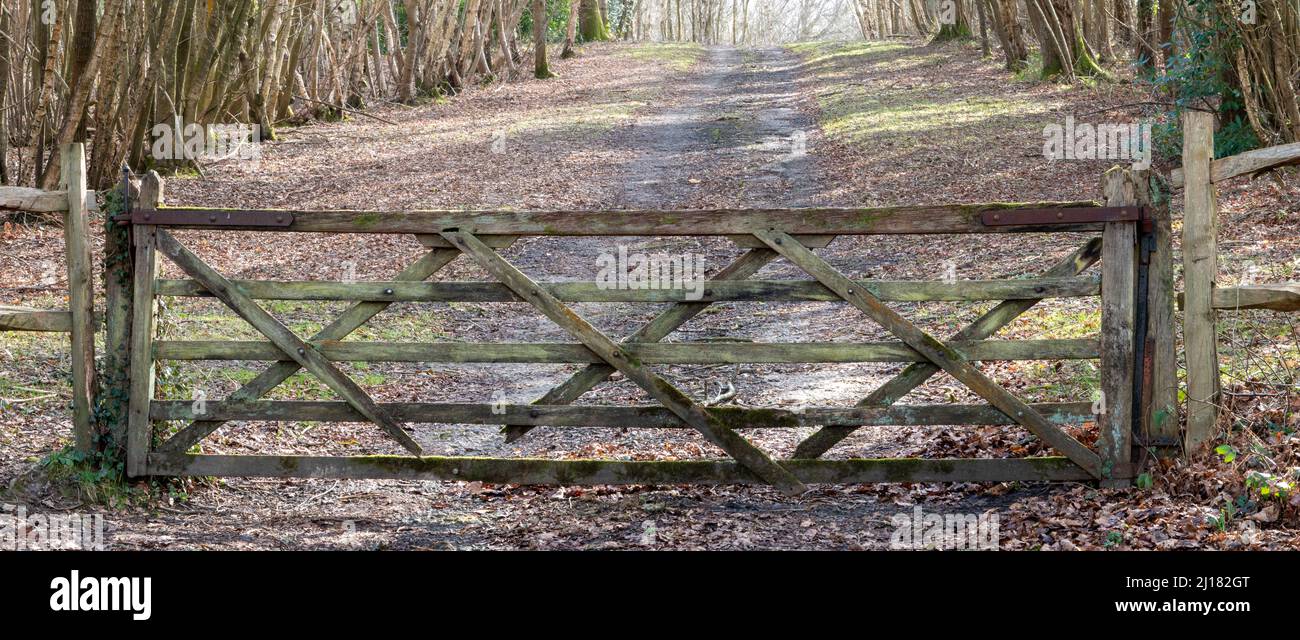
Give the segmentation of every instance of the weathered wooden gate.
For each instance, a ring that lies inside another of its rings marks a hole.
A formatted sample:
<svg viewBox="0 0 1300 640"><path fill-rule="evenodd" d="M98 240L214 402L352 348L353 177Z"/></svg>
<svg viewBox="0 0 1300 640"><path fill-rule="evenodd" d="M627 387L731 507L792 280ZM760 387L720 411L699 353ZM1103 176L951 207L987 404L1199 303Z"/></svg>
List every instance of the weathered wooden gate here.
<svg viewBox="0 0 1300 640"><path fill-rule="evenodd" d="M1111 177L1106 208L1090 202L856 208L651 211L394 212L241 210L136 206L122 221L131 223L134 291L131 306L128 473L139 475L419 478L529 484L768 483L791 495L803 492L806 483L1090 480L1122 485L1135 475L1131 452L1137 371L1135 302L1140 292L1137 244L1145 210L1119 173ZM1026 233L1102 232L1035 279L944 282L853 281L813 252L841 235ZM592 282L536 283L498 253L522 236L725 236L748 251L710 280L698 301L671 290L608 290ZM278 282L228 279L176 240L173 229L413 234L430 250L389 282ZM504 424L514 439L535 426L605 426L696 429L733 460L661 461L514 459L426 456L402 425L410 422ZM705 407L646 367L650 364L718 363L911 362L902 372L855 406L798 410ZM531 405L377 402L333 363L341 361L586 363L587 367ZM659 341L716 301L822 300L851 304L898 339L886 343L672 344ZM342 341L390 305L400 301L528 302L577 341L571 344L386 343ZM941 424L1020 424L1062 455L1019 459L817 459L829 448L863 425L933 425ZM409 456L330 457L191 454L193 446L230 420L371 421L409 452ZM1097 417L1091 401L1030 405L973 366L976 360L1100 359L1105 408ZM208 296L217 298L264 335L263 342L190 342L155 340L154 296ZM155 360L262 360L274 363L227 399L208 401L200 414L191 402L155 398ZM988 340L996 332L1043 298L1101 296L1102 334L1092 339ZM885 303L922 300L1003 301L946 341L930 336ZM568 302L673 302L642 329L620 341L599 331L571 309ZM317 335L301 338L258 305L264 299L355 301ZM896 406L894 402L941 370L985 400L985 405ZM572 402L617 371L654 397L659 406L571 406ZM821 427L800 445L793 459L775 460L738 433L737 428ZM344 399L340 402L268 401L259 399L303 368ZM496 282L426 282L462 253L486 270ZM812 277L801 281L750 281L759 268L776 259L786 259ZM1097 419L1100 432L1096 451L1067 434L1061 424ZM177 420L189 425L155 445L154 422ZM159 280L158 255L178 266L189 279ZM1081 275L1100 259L1101 277Z"/></svg>

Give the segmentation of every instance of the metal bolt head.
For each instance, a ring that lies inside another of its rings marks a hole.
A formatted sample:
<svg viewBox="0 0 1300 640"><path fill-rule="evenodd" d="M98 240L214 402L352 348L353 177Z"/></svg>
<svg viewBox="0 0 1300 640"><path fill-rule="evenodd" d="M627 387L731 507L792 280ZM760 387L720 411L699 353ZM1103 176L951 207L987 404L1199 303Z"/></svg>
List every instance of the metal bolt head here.
<svg viewBox="0 0 1300 640"><path fill-rule="evenodd" d="M384 290L384 294L388 296L392 296L394 294L394 290L391 288L387 288Z"/></svg>

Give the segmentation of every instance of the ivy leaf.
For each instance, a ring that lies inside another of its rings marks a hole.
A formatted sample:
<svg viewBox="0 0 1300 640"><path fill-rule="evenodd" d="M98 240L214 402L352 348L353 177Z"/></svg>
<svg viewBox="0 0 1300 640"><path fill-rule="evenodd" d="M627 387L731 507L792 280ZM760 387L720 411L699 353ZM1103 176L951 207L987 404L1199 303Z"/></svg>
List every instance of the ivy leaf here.
<svg viewBox="0 0 1300 640"><path fill-rule="evenodd" d="M1235 448L1230 445L1225 444L1216 447L1215 452L1222 457L1223 462L1230 463L1234 461L1238 454Z"/></svg>

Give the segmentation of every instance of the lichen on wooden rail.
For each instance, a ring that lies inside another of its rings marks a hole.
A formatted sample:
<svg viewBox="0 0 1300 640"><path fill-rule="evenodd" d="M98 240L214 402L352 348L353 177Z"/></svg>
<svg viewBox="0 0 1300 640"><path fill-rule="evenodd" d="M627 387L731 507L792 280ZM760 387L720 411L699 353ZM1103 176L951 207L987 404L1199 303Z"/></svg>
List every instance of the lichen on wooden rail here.
<svg viewBox="0 0 1300 640"><path fill-rule="evenodd" d="M846 343L751 343L692 342L688 343L624 343L628 355L646 364L797 363L920 362L926 357L900 342ZM583 345L574 343L406 343L337 341L308 341L329 361L364 362L539 363L598 363L604 360ZM1100 356L1099 340L1091 339L1002 340L954 341L946 345L968 359L980 361L1092 359ZM226 360L273 361L290 359L279 347L268 341L185 341L163 340L154 342L153 355L157 360Z"/></svg>
<svg viewBox="0 0 1300 640"><path fill-rule="evenodd" d="M736 462L713 460L645 461L561 460L522 458L374 456L332 457L150 454L148 468L150 475L290 477L299 478L356 478L473 481L501 484L551 485L706 484L763 484L762 480ZM1063 456L1009 459L915 459L779 460L779 464L804 484L831 484L937 482L1088 481L1090 474Z"/></svg>
<svg viewBox="0 0 1300 640"><path fill-rule="evenodd" d="M1275 311L1290 312L1300 311L1300 283L1271 284L1216 288L1213 293L1212 304L1214 309L1229 310L1263 309ZM1181 294L1178 301L1182 302Z"/></svg>
<svg viewBox="0 0 1300 640"><path fill-rule="evenodd" d="M1234 156L1213 160L1210 165L1210 181L1214 183L1220 182L1245 174L1262 172L1277 167L1300 163L1300 142L1247 151ZM1183 168L1176 168L1170 173L1169 182L1173 188L1184 187L1185 177Z"/></svg>
<svg viewBox="0 0 1300 640"><path fill-rule="evenodd" d="M984 212L1031 208L1083 208L1099 206L1093 201L1055 202L949 204L867 208L861 207L711 209L707 210L621 210L517 211L486 210L378 211L240 210L257 215L291 214L293 223L285 227L251 227L250 230L300 232L431 234L454 229L479 236L510 235L541 236L732 236L752 234L757 229L779 228L792 235L930 234L1100 231L1102 223L985 226L980 218ZM227 210L186 207L167 207L166 211L192 214L193 223L169 222L158 226L179 229L214 228L205 221L213 214L223 215ZM220 225L222 229L237 230L243 227Z"/></svg>
<svg viewBox="0 0 1300 640"><path fill-rule="evenodd" d="M49 332L70 333L72 329L72 315L70 311L52 310L41 310L10 306L0 306L0 331Z"/></svg>
<svg viewBox="0 0 1300 640"><path fill-rule="evenodd" d="M516 302L522 300L501 283L481 282L412 282L390 281L361 282L231 280L252 299L278 300L417 302ZM815 280L747 280L741 281L701 282L698 288L613 288L598 282L562 282L538 283L547 291L564 302L607 302L842 301L839 297ZM1097 296L1100 291L1100 279L1095 277L1072 277L1010 280L898 281L859 281L859 285L883 300L912 302L1014 300ZM194 280L164 279L157 282L156 293L163 296L190 297L211 297L211 293Z"/></svg>
<svg viewBox="0 0 1300 640"><path fill-rule="evenodd" d="M403 422L458 424L498 424L504 422L521 425L566 427L681 428L686 427L674 414L661 406L541 405L403 402L399 403L379 403L379 407L396 420ZM734 407L711 407L707 410L732 429L793 428L818 425L863 426L1007 425L1015 422L991 405L940 405L895 405L887 407L809 407L797 409ZM154 420L365 422L365 418L346 403L333 401L207 401L198 409L193 401L151 401L149 417ZM1091 402L1035 404L1031 406L1055 424L1077 424L1097 419Z"/></svg>
<svg viewBox="0 0 1300 640"><path fill-rule="evenodd" d="M34 213L59 213L66 212L69 208L68 196L67 191L51 191L22 187L0 187L0 210L13 210ZM87 190L83 199L85 211L94 211L98 209L95 191Z"/></svg>

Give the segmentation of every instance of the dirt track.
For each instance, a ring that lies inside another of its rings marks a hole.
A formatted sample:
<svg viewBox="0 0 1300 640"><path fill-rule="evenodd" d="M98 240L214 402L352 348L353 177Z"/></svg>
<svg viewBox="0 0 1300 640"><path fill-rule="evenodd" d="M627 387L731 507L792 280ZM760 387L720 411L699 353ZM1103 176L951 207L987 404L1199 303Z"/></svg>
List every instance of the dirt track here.
<svg viewBox="0 0 1300 640"><path fill-rule="evenodd" d="M581 64L636 68L595 92L578 89L567 116L542 115L527 103L538 83L478 91L436 107L391 112L409 137L395 143L393 130L365 120L290 131L257 167L218 167L204 180L170 180L168 202L310 207L532 206L564 200L575 180L595 189L575 206L674 208L840 204L825 197L832 185L818 152L824 143L799 57L782 48L744 50L708 48L689 72L675 72L607 50L592 52ZM785 547L871 548L888 543L889 517L910 504L902 488L820 490L798 502L766 489L692 488L657 490L486 488L478 484L230 479L224 488L195 486L183 508L112 520L114 545L243 548L340 546L445 547L518 546ZM380 278L414 257L414 243L404 238L182 234L185 241L228 274L262 278L331 278L345 255L359 278ZM414 434L431 454L554 457L715 457L721 452L690 431L540 428L511 445L491 426L417 425ZM747 365L720 367L659 367L660 372L703 400L729 384L738 391L731 404L758 406L850 405L900 368L876 365ZM481 402L496 400L529 403L577 369L549 365L371 366L359 374L373 377L369 389L381 400ZM691 321L669 340L883 340L887 335L852 309L823 304L731 304ZM474 341L570 341L563 332L523 304L397 304L372 324L378 330ZM714 272L742 253L726 240L622 238L525 239L504 254L535 279L592 279L597 257L623 243L631 251L696 255ZM398 453L371 425L283 425L231 424L207 440L205 452ZM864 240L844 239L826 253L839 267L864 277L882 277L910 247L897 244L883 251L864 250ZM610 335L627 335L658 312L654 305L579 304L577 309ZM829 455L902 455L918 443L865 428ZM168 335L194 338L223 332L204 321L223 313L211 302L178 303ZM181 393L198 387L215 399L238 387L231 375L215 367L196 367L175 385ZM586 402L649 402L645 394L618 375L588 394ZM752 440L775 455L787 456L809 429L753 431ZM337 313L341 306L307 304L277 310L286 321L318 322ZM953 507L975 514L1007 503L1006 497L963 499ZM459 260L439 276L459 280L483 278L477 267ZM326 164L341 161L357 183L324 182ZM775 263L757 277L801 278L790 265ZM446 174L486 165L487 176L466 180L473 172ZM573 148L584 148L604 161L571 156ZM299 398L316 390L306 381L293 389ZM505 153L494 153L489 141L504 138ZM955 398L948 380L936 392Z"/></svg>

